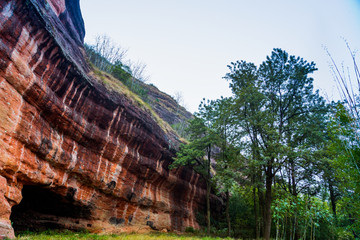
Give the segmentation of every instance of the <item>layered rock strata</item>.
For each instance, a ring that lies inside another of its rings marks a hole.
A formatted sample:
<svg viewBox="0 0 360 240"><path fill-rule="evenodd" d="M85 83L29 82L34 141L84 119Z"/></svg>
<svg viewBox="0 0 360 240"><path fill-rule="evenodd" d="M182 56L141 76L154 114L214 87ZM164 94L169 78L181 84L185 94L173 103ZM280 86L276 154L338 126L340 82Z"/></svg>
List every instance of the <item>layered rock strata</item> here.
<svg viewBox="0 0 360 240"><path fill-rule="evenodd" d="M195 217L197 209L204 204L205 191L199 176L189 169L169 171L168 167L175 152L173 146L178 140L171 134L167 134L147 112L142 110L122 95L107 91L102 85L88 76L88 69L83 53L82 45L85 32L78 0L0 0L0 236L14 237L14 230L55 228L80 229L103 232L117 232L147 226L154 229L169 229L183 230L186 226L198 227Z"/></svg>

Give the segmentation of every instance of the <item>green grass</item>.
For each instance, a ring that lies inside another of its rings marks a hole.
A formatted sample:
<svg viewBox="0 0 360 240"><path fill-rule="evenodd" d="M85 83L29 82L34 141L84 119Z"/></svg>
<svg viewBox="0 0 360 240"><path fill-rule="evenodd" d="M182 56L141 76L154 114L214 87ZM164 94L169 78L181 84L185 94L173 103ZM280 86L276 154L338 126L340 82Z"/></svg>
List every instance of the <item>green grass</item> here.
<svg viewBox="0 0 360 240"><path fill-rule="evenodd" d="M162 119L159 116L151 107L148 103L144 102L137 94L133 92L123 83L119 80L114 77L110 74L107 73L100 70L95 67L93 67L93 72L89 74L91 75L96 79L103 83L103 84L108 90L113 91L114 91L125 96L131 101L132 101L134 105L136 105L148 113L149 113L153 120L155 120L160 127L167 133L172 133L176 135L178 135L174 129L166 122Z"/></svg>
<svg viewBox="0 0 360 240"><path fill-rule="evenodd" d="M158 239L163 240L175 240L179 239L186 240L209 240L232 239L230 238L224 238L204 237L192 235L179 235L172 233L159 233L137 234L136 233L124 234L126 233L120 234L104 235L88 233L76 233L68 231L63 232L51 231L48 231L41 233L25 232L18 235L16 239L27 240L78 240L76 239L85 240L154 240Z"/></svg>

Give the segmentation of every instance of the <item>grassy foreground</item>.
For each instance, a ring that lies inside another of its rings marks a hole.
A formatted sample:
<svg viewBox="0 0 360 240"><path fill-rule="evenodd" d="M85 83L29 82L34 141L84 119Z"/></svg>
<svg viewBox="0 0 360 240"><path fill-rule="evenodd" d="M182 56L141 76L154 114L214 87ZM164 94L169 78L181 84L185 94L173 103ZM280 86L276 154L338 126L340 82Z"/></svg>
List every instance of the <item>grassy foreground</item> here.
<svg viewBox="0 0 360 240"><path fill-rule="evenodd" d="M138 234L134 233L126 234L121 234L103 235L87 233L60 232L49 231L51 232L35 233L23 233L16 237L18 238L16 239L27 240L75 240L79 239L84 240L154 240L158 239L163 240L174 240L178 239L187 240L209 240L232 239L230 238L202 237L198 236L184 235L179 235L172 233L158 233Z"/></svg>

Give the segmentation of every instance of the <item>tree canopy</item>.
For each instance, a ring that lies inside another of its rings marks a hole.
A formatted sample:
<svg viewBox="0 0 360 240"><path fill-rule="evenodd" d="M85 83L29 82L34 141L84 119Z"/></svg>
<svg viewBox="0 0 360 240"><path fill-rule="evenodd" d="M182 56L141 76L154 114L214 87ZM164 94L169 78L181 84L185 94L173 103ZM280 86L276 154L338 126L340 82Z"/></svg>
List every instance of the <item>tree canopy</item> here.
<svg viewBox="0 0 360 240"><path fill-rule="evenodd" d="M226 220L222 226L227 230L227 235L244 232L237 229L252 226L247 233L252 232L253 238L300 239L335 239L339 237L357 237L359 233L359 157L359 128L358 119L353 113L358 109L348 109L341 103L327 103L312 84L314 80L311 76L317 69L314 62L309 62L300 57L294 56L281 49L274 49L259 66L245 61L231 62L224 78L228 81L233 96L210 101L203 101L189 126L189 144L183 145L178 152L173 167L188 165L205 178L208 195L210 186L216 186L219 193L225 193L226 206L225 210ZM234 213L235 209L244 211L244 214ZM208 213L208 233L211 226ZM356 96L351 102L359 102ZM253 214L249 220L249 208Z"/></svg>

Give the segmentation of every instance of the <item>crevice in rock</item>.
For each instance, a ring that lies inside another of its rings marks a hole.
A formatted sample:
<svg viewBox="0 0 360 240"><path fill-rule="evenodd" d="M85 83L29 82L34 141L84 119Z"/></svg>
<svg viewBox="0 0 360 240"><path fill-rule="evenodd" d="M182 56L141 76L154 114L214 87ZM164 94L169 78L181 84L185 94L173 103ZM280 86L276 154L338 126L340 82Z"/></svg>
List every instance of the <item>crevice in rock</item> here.
<svg viewBox="0 0 360 240"><path fill-rule="evenodd" d="M12 212L10 217L15 233L21 232L26 230L40 232L38 231L53 230L62 230L66 229L73 230L83 230L83 223L90 219L91 214L91 210L89 206L83 206L81 205L73 199L76 189L69 188L65 197L52 191L48 188L40 186L28 186L24 185L22 192L23 199L20 203L12 208Z"/></svg>

